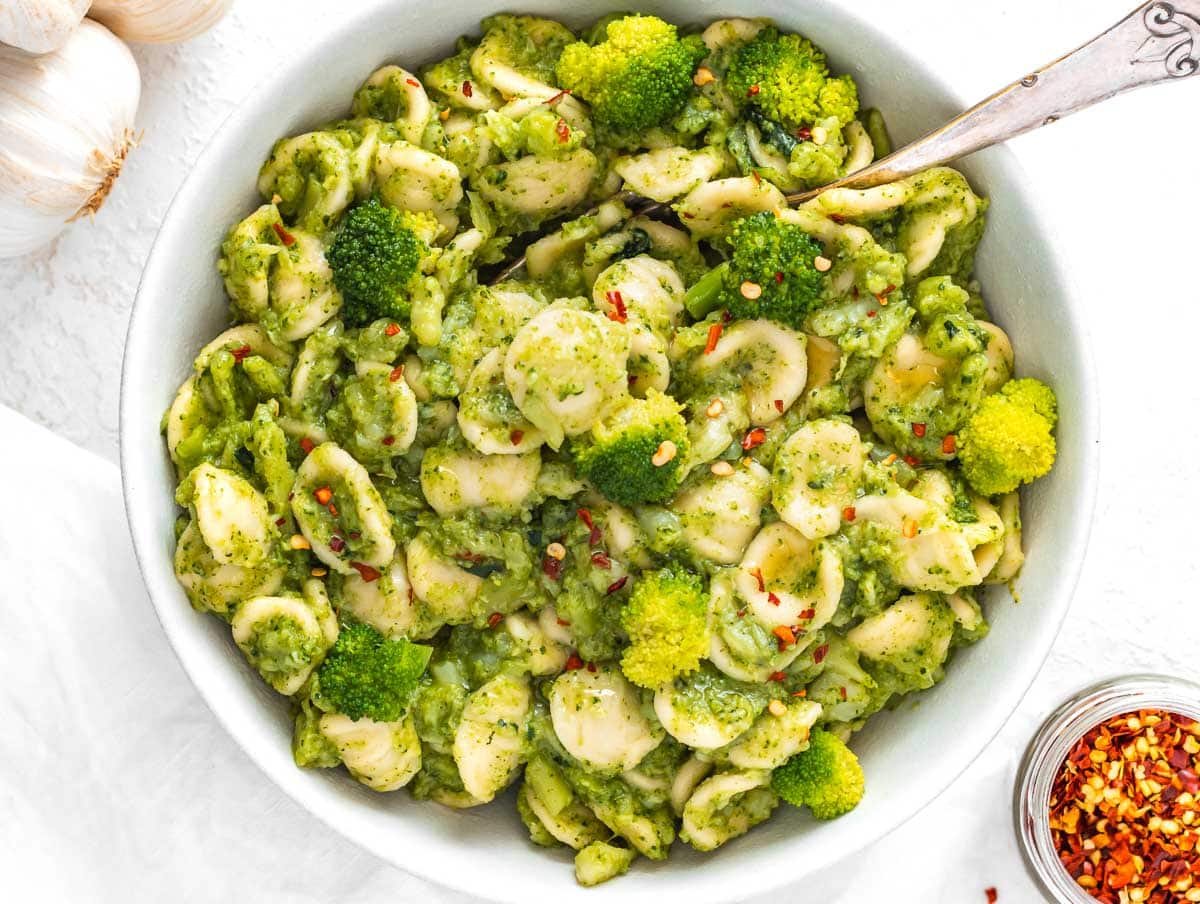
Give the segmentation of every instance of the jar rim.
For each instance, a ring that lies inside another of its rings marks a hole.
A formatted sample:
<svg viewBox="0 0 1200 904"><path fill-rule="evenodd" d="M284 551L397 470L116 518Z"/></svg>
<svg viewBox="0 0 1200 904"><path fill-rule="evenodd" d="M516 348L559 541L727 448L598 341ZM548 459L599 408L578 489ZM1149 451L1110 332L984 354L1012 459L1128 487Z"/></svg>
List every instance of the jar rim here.
<svg viewBox="0 0 1200 904"><path fill-rule="evenodd" d="M1112 677L1088 686L1069 697L1049 714L1034 733L1021 760L1015 778L1013 807L1014 827L1027 871L1043 892L1064 904L1094 904L1095 899L1079 886L1062 865L1049 828L1049 802L1052 785L1070 750L1085 733L1107 719L1136 710L1157 709L1179 714L1200 721L1200 685L1182 677L1148 673L1138 673Z"/></svg>

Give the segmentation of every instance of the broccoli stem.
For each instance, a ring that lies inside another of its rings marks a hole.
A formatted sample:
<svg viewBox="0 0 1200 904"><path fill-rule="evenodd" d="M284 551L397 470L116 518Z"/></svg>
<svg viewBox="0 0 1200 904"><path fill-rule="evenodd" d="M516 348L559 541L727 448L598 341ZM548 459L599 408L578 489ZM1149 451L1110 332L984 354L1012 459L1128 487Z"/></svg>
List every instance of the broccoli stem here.
<svg viewBox="0 0 1200 904"><path fill-rule="evenodd" d="M863 125L872 143L877 160L892 154L893 146L884 118L879 110L873 108L866 111L863 116Z"/></svg>
<svg viewBox="0 0 1200 904"><path fill-rule="evenodd" d="M729 266L726 261L704 275L687 291L684 301L685 308L694 319L703 319L718 306L718 301Z"/></svg>

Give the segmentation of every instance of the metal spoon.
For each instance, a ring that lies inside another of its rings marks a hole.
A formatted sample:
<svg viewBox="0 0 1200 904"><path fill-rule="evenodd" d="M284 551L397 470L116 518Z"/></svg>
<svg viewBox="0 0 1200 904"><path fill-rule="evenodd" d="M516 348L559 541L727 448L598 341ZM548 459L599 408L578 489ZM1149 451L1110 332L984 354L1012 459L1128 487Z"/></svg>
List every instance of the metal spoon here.
<svg viewBox="0 0 1200 904"><path fill-rule="evenodd" d="M801 204L832 188L862 189L893 182L1041 127L1114 96L1142 86L1186 78L1200 70L1200 0L1178 0L1174 3L1154 0L1138 7L1121 21L1077 49L1022 77L925 136L860 170L824 186L784 195L789 205ZM524 255L505 267L492 282L502 282L525 265ZM648 203L635 209L634 215L655 213L668 205ZM628 192L617 195L622 201L637 202L637 197Z"/></svg>

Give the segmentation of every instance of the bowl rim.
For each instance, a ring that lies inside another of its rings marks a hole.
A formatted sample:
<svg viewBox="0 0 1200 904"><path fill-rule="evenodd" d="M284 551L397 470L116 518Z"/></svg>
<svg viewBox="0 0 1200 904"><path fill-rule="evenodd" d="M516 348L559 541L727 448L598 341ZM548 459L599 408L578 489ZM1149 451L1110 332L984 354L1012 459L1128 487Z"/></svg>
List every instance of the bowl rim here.
<svg viewBox="0 0 1200 904"><path fill-rule="evenodd" d="M219 145L244 132L257 106L255 100L286 80L302 84L309 52L281 59L246 92L205 143L165 211L145 262L130 315L122 360L118 432L123 499L137 564L155 615L185 673L216 720L253 764L282 792L326 826L387 864L436 885L493 900L522 904L529 899L526 889L508 889L479 881L471 870L434 872L419 857L400 862L395 851L366 833L352 831L327 805L310 794L291 776L273 770L240 734L232 718L224 712L189 651L183 617L192 613L168 611L149 559L158 552L150 525L140 515L144 491L131 476L135 474L131 435L135 428L131 387L135 354L152 338L139 328L155 301L148 287L158 277L166 228L192 202L204 162ZM1058 308L1077 349L1082 393L1072 402L1079 416L1080 446L1076 527L1069 535L1058 594L1051 601L1057 610L1049 628L1026 643L1025 672L1010 684L1007 713L992 725L959 735L972 741L956 762L928 782L931 792L909 812L873 824L853 845L835 854L824 853L798 869L741 871L737 898L764 894L831 867L899 828L939 798L995 739L1012 718L1045 663L1073 601L1090 539L1098 489L1100 430L1099 384L1088 325L1074 280L1061 248L1046 256L1047 281L1061 288ZM930 66L874 24L839 6L836 14L850 21L874 43L891 48L898 72L910 67L922 72L943 93L964 108L969 103L944 72ZM319 46L343 44L383 2L364 2L324 32ZM1006 182L1031 187L1031 181L1012 151L1002 146L988 150ZM1050 235L1043 206L1037 204L1034 190L1020 192L1029 222L1037 234ZM719 881L688 892L693 904L730 900L731 896ZM721 17L706 6L703 10L705 20Z"/></svg>

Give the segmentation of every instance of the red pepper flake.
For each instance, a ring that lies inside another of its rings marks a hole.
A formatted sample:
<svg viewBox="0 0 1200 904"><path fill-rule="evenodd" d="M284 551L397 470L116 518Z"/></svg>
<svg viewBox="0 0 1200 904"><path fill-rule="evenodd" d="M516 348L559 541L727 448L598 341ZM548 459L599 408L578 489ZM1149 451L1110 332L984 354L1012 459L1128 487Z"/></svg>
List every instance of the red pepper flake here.
<svg viewBox="0 0 1200 904"><path fill-rule="evenodd" d="M787 678L786 673L780 671L776 671L769 674L768 680L774 682L782 682Z"/></svg>
<svg viewBox="0 0 1200 904"><path fill-rule="evenodd" d="M470 80L466 80L462 83L461 92L465 98L470 98L473 96L473 87Z"/></svg>
<svg viewBox="0 0 1200 904"><path fill-rule="evenodd" d="M299 440L299 446L306 455L312 452L315 447L313 440L307 437L304 437Z"/></svg>
<svg viewBox="0 0 1200 904"><path fill-rule="evenodd" d="M587 671L593 674L597 672L597 667L595 662L589 661L586 665Z"/></svg>
<svg viewBox="0 0 1200 904"><path fill-rule="evenodd" d="M812 135L811 128L807 126L802 126L796 130L795 135L801 141L807 141L811 139Z"/></svg>
<svg viewBox="0 0 1200 904"><path fill-rule="evenodd" d="M847 693L847 688L844 686L840 686L839 691L841 700L846 701L848 696Z"/></svg>
<svg viewBox="0 0 1200 904"><path fill-rule="evenodd" d="M757 587L759 592L765 592L765 584L761 569L761 568L756 567L749 570L749 574L756 580Z"/></svg>
<svg viewBox="0 0 1200 904"><path fill-rule="evenodd" d="M547 105L552 105L560 101L563 97L571 94L570 89L562 89L545 101L543 103Z"/></svg>
<svg viewBox="0 0 1200 904"><path fill-rule="evenodd" d="M798 614L799 619L803 621L810 621L816 616L815 608L806 608Z"/></svg>
<svg viewBox="0 0 1200 904"><path fill-rule="evenodd" d="M353 530L348 533L349 538L353 541L358 541L361 537L361 532Z"/></svg>
<svg viewBox="0 0 1200 904"><path fill-rule="evenodd" d="M836 213L829 214L829 219L830 219L837 224L841 225L847 222L847 218L843 215Z"/></svg>
<svg viewBox="0 0 1200 904"><path fill-rule="evenodd" d="M842 514L844 520L848 522L854 522L856 518L856 508L853 506L848 506L843 509Z"/></svg>
<svg viewBox="0 0 1200 904"><path fill-rule="evenodd" d="M602 551L597 550L591 554L591 561L594 566L606 570L611 568L612 564L611 560L607 554Z"/></svg>
<svg viewBox="0 0 1200 904"><path fill-rule="evenodd" d="M564 666L565 671L572 671L577 670L583 667L584 663L580 656L573 652L568 658Z"/></svg>
<svg viewBox="0 0 1200 904"><path fill-rule="evenodd" d="M393 337L399 334L402 328L397 323L391 322L386 326L384 331L386 336Z"/></svg>
<svg viewBox="0 0 1200 904"><path fill-rule="evenodd" d="M747 94L749 97L753 97L759 94L761 90L759 84L752 84L748 89Z"/></svg>
<svg viewBox="0 0 1200 904"><path fill-rule="evenodd" d="M246 344L230 350L230 353L237 362L241 362L252 353L252 349L250 345Z"/></svg>
<svg viewBox="0 0 1200 904"><path fill-rule="evenodd" d="M515 429L510 432L510 441L513 446L518 446L522 442L525 435L524 431L519 429Z"/></svg>
<svg viewBox="0 0 1200 904"><path fill-rule="evenodd" d="M757 170L752 170L750 174L752 178L756 185L761 184L762 178Z"/></svg>
<svg viewBox="0 0 1200 904"><path fill-rule="evenodd" d="M626 323L628 319L628 313L627 308L620 291L613 290L606 292L606 299L612 308L607 315L610 319L618 323Z"/></svg>
<svg viewBox="0 0 1200 904"><path fill-rule="evenodd" d="M364 582L370 583L378 580L381 576L381 572L369 565L351 560L350 564L359 574Z"/></svg>
<svg viewBox="0 0 1200 904"><path fill-rule="evenodd" d="M395 441L395 436L390 434L383 437L381 441L383 445L389 447L393 445Z"/></svg>
<svg viewBox="0 0 1200 904"><path fill-rule="evenodd" d="M276 525L282 527L286 522L286 517L279 517L275 522Z"/></svg>
<svg viewBox="0 0 1200 904"><path fill-rule="evenodd" d="M878 293L875 297L880 305L885 306L888 304L888 296L895 291L897 287L892 284L888 284L882 292Z"/></svg>
<svg viewBox="0 0 1200 904"><path fill-rule="evenodd" d="M394 383L399 381L404 375L404 365L398 365L391 370L389 374L389 381Z"/></svg>
<svg viewBox="0 0 1200 904"><path fill-rule="evenodd" d="M330 538L329 545L330 549L335 553L340 553L346 548L346 542L339 535L334 535Z"/></svg>
<svg viewBox="0 0 1200 904"><path fill-rule="evenodd" d="M947 434L943 439L941 446L943 454L952 455L956 453L956 436L953 434Z"/></svg>
<svg viewBox="0 0 1200 904"><path fill-rule="evenodd" d="M793 692L791 695L793 697L803 698L807 696L807 690L802 688L802 689Z"/></svg>
<svg viewBox="0 0 1200 904"><path fill-rule="evenodd" d="M747 615L747 611L744 607L743 609L739 609L736 613L737 618L743 618Z"/></svg>
<svg viewBox="0 0 1200 904"><path fill-rule="evenodd" d="M985 889L985 893L987 904L996 904L998 898L998 894L996 888L990 887Z"/></svg>
<svg viewBox="0 0 1200 904"><path fill-rule="evenodd" d="M776 636L780 650L796 645L796 638L791 628L786 626L778 626L772 629L772 633Z"/></svg>
<svg viewBox="0 0 1200 904"><path fill-rule="evenodd" d="M609 585L606 590L606 594L610 595L623 589L626 585L628 581L628 576L622 576L621 578Z"/></svg>
<svg viewBox="0 0 1200 904"><path fill-rule="evenodd" d="M553 581L559 580L562 574L564 565L562 560L557 559L549 555L544 555L542 562L542 569L544 574Z"/></svg>
<svg viewBox="0 0 1200 904"><path fill-rule="evenodd" d="M903 459L908 466L912 468L917 468L920 464L920 460L910 454L906 454Z"/></svg>
<svg viewBox="0 0 1200 904"><path fill-rule="evenodd" d="M784 280L784 274L780 271L775 272L775 280L777 284L782 284Z"/></svg>
<svg viewBox="0 0 1200 904"><path fill-rule="evenodd" d="M474 564L479 564L486 561L486 556L467 550L454 553L453 557L457 560L470 562Z"/></svg>
<svg viewBox="0 0 1200 904"><path fill-rule="evenodd" d="M911 424L911 429L914 436L918 438L923 438L926 436L927 426L924 422L915 422Z"/></svg>
<svg viewBox="0 0 1200 904"><path fill-rule="evenodd" d="M731 322L732 318L732 313L727 309L723 309L721 317L721 321L723 324L727 324Z"/></svg>
<svg viewBox="0 0 1200 904"><path fill-rule="evenodd" d="M331 516L335 518L339 516L339 512L335 504L331 502L327 507L328 510Z"/></svg>
<svg viewBox="0 0 1200 904"><path fill-rule="evenodd" d="M323 506L328 505L332 499L333 494L331 488L328 486L323 486L316 489L313 494L315 499Z"/></svg>
<svg viewBox="0 0 1200 904"><path fill-rule="evenodd" d="M559 626L568 627L572 624L570 621L562 619L561 617L556 617L556 622Z"/></svg>
<svg viewBox="0 0 1200 904"><path fill-rule="evenodd" d="M867 312L867 316L869 319L877 316L877 311L875 310L871 310Z"/></svg>
<svg viewBox="0 0 1200 904"><path fill-rule="evenodd" d="M815 649L813 653L813 660L815 664L820 664L825 659L829 649L829 644L822 644Z"/></svg>
<svg viewBox="0 0 1200 904"><path fill-rule="evenodd" d="M768 602L772 605L779 606L781 602L780 598L773 592L768 592L767 596Z"/></svg>
<svg viewBox="0 0 1200 904"><path fill-rule="evenodd" d="M775 399L773 403L775 408L779 413L783 413L785 407L782 399Z"/></svg>
<svg viewBox="0 0 1200 904"><path fill-rule="evenodd" d="M747 433L740 443L743 450L749 451L761 445L766 440L766 432L764 428L760 427L755 427Z"/></svg>
<svg viewBox="0 0 1200 904"><path fill-rule="evenodd" d="M703 354L711 354L716 348L723 330L723 323L718 322L711 325L708 331L707 340Z"/></svg>
<svg viewBox="0 0 1200 904"><path fill-rule="evenodd" d="M577 517L590 529L595 527L593 516L589 509L585 508L579 508L577 511Z"/></svg>
<svg viewBox="0 0 1200 904"><path fill-rule="evenodd" d="M504 616L499 612L492 612L488 618L487 623L490 628L494 628L502 621Z"/></svg>
<svg viewBox="0 0 1200 904"><path fill-rule="evenodd" d="M272 227L277 236L285 247L292 247L296 242L295 237L288 230L278 223L273 223Z"/></svg>
<svg viewBox="0 0 1200 904"><path fill-rule="evenodd" d="M570 137L570 128L564 119L560 118L557 122L555 128L555 132L559 142L564 143L568 142Z"/></svg>
<svg viewBox="0 0 1200 904"><path fill-rule="evenodd" d="M405 79L405 83L413 87L420 87L420 83L416 80L410 77Z"/></svg>

